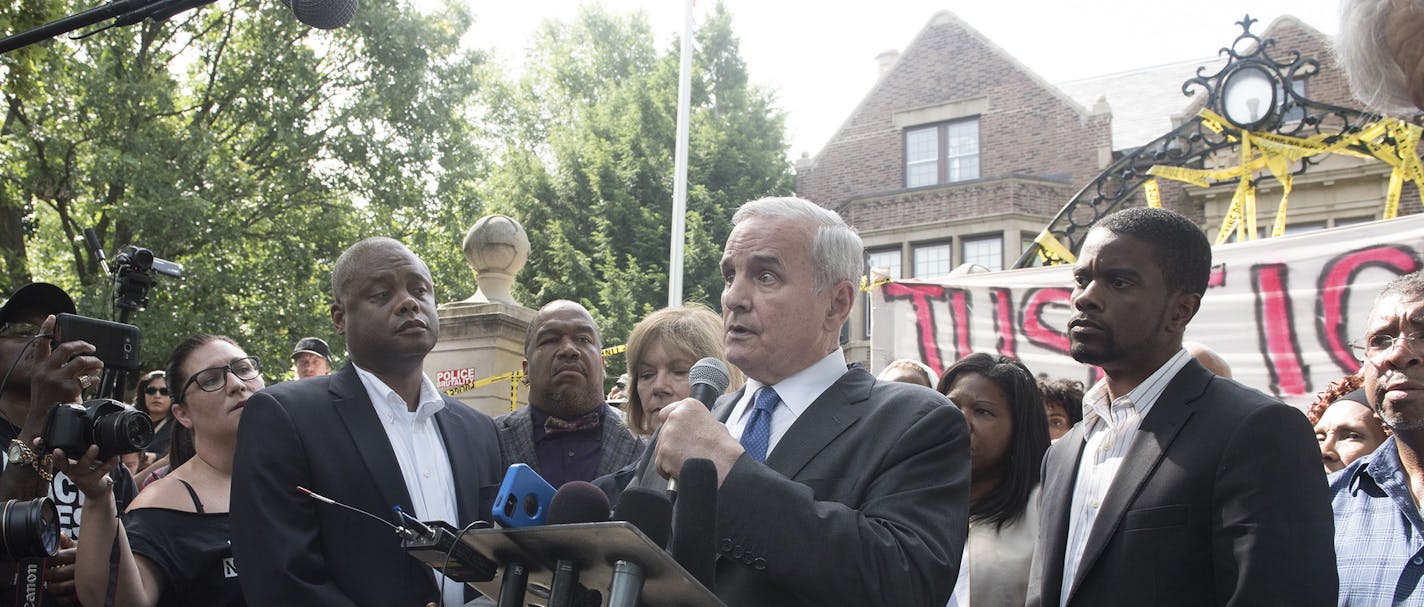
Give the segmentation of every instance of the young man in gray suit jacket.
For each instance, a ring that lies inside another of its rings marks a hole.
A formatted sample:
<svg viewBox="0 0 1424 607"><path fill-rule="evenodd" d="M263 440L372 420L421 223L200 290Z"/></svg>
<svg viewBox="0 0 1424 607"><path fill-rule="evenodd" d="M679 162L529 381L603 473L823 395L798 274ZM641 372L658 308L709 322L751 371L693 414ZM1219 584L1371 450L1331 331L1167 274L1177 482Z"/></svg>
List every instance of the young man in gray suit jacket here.
<svg viewBox="0 0 1424 607"><path fill-rule="evenodd" d="M966 536L969 476L968 433L961 412L935 391L908 383L880 382L859 366L848 368L837 338L855 300L863 259L861 241L836 213L796 198L772 198L749 202L736 212L721 264L725 282L722 298L727 358L750 379L744 390L719 400L713 412L692 398L667 406L655 460L662 476L676 476L687 458L706 458L715 464L718 477L715 592L728 606L849 605L943 606L953 590Z"/></svg>

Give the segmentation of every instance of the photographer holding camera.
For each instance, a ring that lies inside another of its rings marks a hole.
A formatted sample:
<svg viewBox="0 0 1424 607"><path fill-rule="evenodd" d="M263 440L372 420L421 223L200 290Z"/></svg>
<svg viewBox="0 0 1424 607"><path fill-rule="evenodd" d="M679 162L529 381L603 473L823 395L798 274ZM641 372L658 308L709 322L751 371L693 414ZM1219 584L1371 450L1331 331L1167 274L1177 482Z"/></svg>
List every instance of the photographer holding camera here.
<svg viewBox="0 0 1424 607"><path fill-rule="evenodd" d="M108 587L113 541L118 541L115 605L244 605L229 541L228 509L233 456L239 420L248 397L264 387L256 357L250 357L229 337L195 334L174 349L166 375L178 389L172 393L174 420L193 432L196 455L142 492L119 520L108 472L121 467L113 446L106 446L104 435L96 432L97 443L82 450L54 451L52 456L86 496L87 505L80 529L85 540L79 547L77 581L79 597L85 605L103 605Z"/></svg>
<svg viewBox="0 0 1424 607"><path fill-rule="evenodd" d="M68 597L72 601L75 552L69 538L76 537L81 499L68 477L54 474L50 459L34 449L34 440L42 434L47 417L57 403L83 403L83 391L96 384L103 366L92 345L83 341L66 341L51 349L56 314L77 312L72 298L59 287L45 283L32 283L14 291L0 308L0 440L4 445L5 468L0 478L0 500L26 500L50 496L58 508L63 550L45 562L46 593L52 598ZM114 472L115 498L125 506L138 492L127 470ZM0 567L0 586L11 586L10 562ZM9 590L0 590L0 596L10 596Z"/></svg>

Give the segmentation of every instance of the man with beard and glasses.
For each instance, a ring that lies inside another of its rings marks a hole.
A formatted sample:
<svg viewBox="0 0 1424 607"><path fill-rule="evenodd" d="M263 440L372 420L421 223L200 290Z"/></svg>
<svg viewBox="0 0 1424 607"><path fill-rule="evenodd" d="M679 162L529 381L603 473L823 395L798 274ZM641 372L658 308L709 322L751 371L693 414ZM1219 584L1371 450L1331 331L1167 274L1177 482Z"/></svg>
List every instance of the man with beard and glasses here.
<svg viewBox="0 0 1424 607"><path fill-rule="evenodd" d="M1361 372L1365 397L1383 423L1394 432L1373 453L1359 458L1329 478L1336 532L1335 541L1340 585L1339 604L1419 604L1424 598L1420 577L1424 577L1424 523L1418 506L1424 498L1424 376L1424 304L1424 272L1417 271L1391 281L1377 297L1367 323L1365 338L1353 345L1363 362Z"/></svg>
<svg viewBox="0 0 1424 607"><path fill-rule="evenodd" d="M1108 216L1089 230L1073 272L1075 284L1069 332L1072 356L1081 363L1100 366L1106 376L1083 396L1083 420L1050 449L1045 459L1040 532L1027 605L1333 605L1337 587L1328 496L1311 425L1299 411L1203 368L1182 346L1183 332L1200 307L1211 266L1211 248L1200 228L1182 215L1160 209L1134 208Z"/></svg>
<svg viewBox="0 0 1424 607"><path fill-rule="evenodd" d="M589 481L616 471L638 458L644 445L631 434L621 417L605 403L603 385L605 373L600 333L590 313L579 303L557 299L541 308L527 330L524 347L526 359L523 366L530 389L530 406L496 418L504 467L519 463L528 464L555 488L571 480Z"/></svg>

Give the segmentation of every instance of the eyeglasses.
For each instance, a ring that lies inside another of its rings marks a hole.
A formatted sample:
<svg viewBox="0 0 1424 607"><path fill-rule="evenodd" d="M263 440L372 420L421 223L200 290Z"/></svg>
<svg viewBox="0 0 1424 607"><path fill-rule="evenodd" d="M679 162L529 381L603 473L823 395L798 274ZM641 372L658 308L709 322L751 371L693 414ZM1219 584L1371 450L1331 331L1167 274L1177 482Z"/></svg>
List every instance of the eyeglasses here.
<svg viewBox="0 0 1424 607"><path fill-rule="evenodd" d="M1378 363L1381 358L1396 346L1401 346L1407 351L1415 355L1424 356L1424 345L1419 342L1424 339L1424 333L1415 333L1406 335L1394 336L1383 334L1378 334L1370 336L1363 341L1349 344L1359 360Z"/></svg>
<svg viewBox="0 0 1424 607"><path fill-rule="evenodd" d="M226 385L229 372L244 381L256 379L260 375L259 358L254 356L236 360L226 365L204 369L194 374L187 382L178 394L185 394L189 386L195 384L202 390L206 392L216 392L223 389Z"/></svg>
<svg viewBox="0 0 1424 607"><path fill-rule="evenodd" d="M153 395L158 394L166 396L170 395L169 389L165 387L160 388L149 386L151 387L146 387L144 391L146 395Z"/></svg>
<svg viewBox="0 0 1424 607"><path fill-rule="evenodd" d="M0 323L0 337L12 337L28 339L33 338L41 334L42 330L42 325L30 322L19 321L13 322Z"/></svg>

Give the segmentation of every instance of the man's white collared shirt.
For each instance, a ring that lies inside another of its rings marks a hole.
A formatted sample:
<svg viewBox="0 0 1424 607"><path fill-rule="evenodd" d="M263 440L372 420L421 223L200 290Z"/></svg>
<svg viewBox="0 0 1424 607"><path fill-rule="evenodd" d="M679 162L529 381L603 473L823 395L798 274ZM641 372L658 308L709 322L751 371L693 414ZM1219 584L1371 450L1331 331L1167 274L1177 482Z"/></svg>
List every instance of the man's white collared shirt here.
<svg viewBox="0 0 1424 607"><path fill-rule="evenodd" d="M1127 394L1109 402L1106 377L1098 382L1083 397L1083 423L1088 436L1080 460L1072 497L1061 590L1060 605L1066 605L1086 543L1103 502L1141 424L1172 379L1192 359L1186 350L1182 348L1160 368Z"/></svg>
<svg viewBox="0 0 1424 607"><path fill-rule="evenodd" d="M821 360L772 386L781 400L781 405L775 408L772 415L770 431L770 440L767 450L768 458L781 439L795 422L820 395L848 371L842 349L838 348ZM766 384L753 379L748 379L742 398L737 402L729 416L726 425L733 438L740 439L748 420L756 392Z"/></svg>
<svg viewBox="0 0 1424 607"><path fill-rule="evenodd" d="M428 376L423 376L417 409L412 413L405 401L379 378L353 363L354 367L366 390L397 459L414 512L407 513L423 521L441 520L458 525L458 515L453 476L447 453L434 416L446 406ZM437 584L441 585L446 605L464 605L464 584L446 580L441 574L435 573Z"/></svg>

